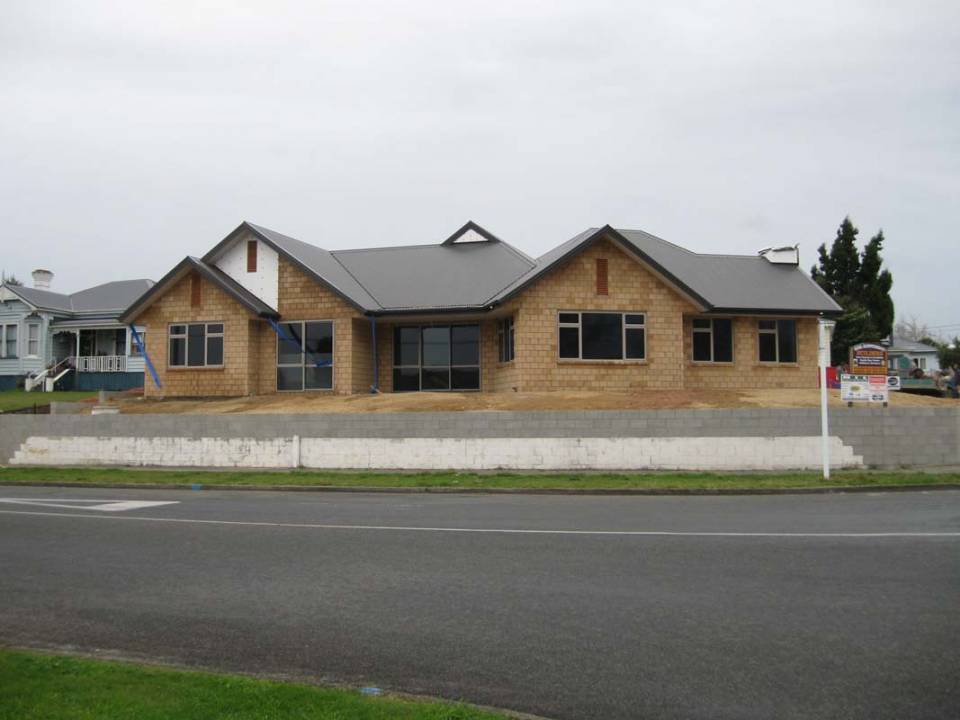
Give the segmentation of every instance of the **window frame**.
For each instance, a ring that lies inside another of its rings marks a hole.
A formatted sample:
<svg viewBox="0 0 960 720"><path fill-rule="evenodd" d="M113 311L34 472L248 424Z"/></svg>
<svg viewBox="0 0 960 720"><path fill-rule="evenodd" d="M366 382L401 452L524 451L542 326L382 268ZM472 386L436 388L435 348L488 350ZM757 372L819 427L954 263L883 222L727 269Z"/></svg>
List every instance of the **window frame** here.
<svg viewBox="0 0 960 720"><path fill-rule="evenodd" d="M646 326L647 310L571 310L561 309L556 312L556 354L558 363L581 363L644 364L648 362L648 337L646 333ZM583 314L605 314L621 316L621 358L583 358ZM578 332L578 357L563 357L560 353L560 328L576 328ZM640 330L643 334L643 356L639 358L627 357L627 330ZM576 314L578 318L576 322L561 322L561 315ZM627 323L627 316L638 315L643 318L642 323Z"/></svg>
<svg viewBox="0 0 960 720"><path fill-rule="evenodd" d="M19 344L20 336L18 323L6 323L0 325L0 359L19 359ZM8 332L9 328L14 328L14 355L7 354L8 336Z"/></svg>
<svg viewBox="0 0 960 720"><path fill-rule="evenodd" d="M392 392L480 392L483 388L483 330L481 322L451 322L447 323L398 324L393 327L391 369ZM477 365L453 364L453 331L454 327L475 327L477 331ZM446 365L428 365L424 364L423 330L428 328L446 328L448 332L448 361ZM397 333L403 330L416 328L418 332L417 353L417 365L399 365L395 363L397 348ZM448 370L448 388L423 388L423 369L444 369ZM453 388L453 373L455 369L477 369L478 384L476 388ZM397 390L395 374L396 370L418 370L418 390Z"/></svg>
<svg viewBox="0 0 960 720"><path fill-rule="evenodd" d="M762 317L757 319L757 325L756 340L757 352L756 356L758 364L771 366L775 365L786 366L797 366L799 362L799 331L797 318L788 317ZM779 322L788 321L793 323L794 352L795 360L780 361L780 327ZM763 360L760 356L760 339L763 334L773 335L776 354L776 360ZM765 322L774 322L773 328L764 328L760 325Z"/></svg>
<svg viewBox="0 0 960 720"><path fill-rule="evenodd" d="M26 345L26 349L25 358L36 358L40 357L40 350L41 324L39 323L33 322L27 324ZM31 353L31 344L36 343L36 351ZM36 330L36 338L31 338L31 331Z"/></svg>
<svg viewBox="0 0 960 720"><path fill-rule="evenodd" d="M691 362L696 364L729 366L734 364L736 359L735 348L736 343L734 318L728 317L713 317L693 316L691 320ZM716 360L714 340L715 334L714 324L716 320L730 321L730 360ZM709 334L710 360L698 360L695 356L695 337L696 333ZM710 321L710 328L696 328L696 321Z"/></svg>
<svg viewBox="0 0 960 720"><path fill-rule="evenodd" d="M497 320L498 358L498 362L502 364L506 364L514 361L516 356L515 335L515 319L513 314Z"/></svg>
<svg viewBox="0 0 960 720"><path fill-rule="evenodd" d="M225 342L226 326L224 322L212 320L210 321L175 322L168 323L167 334L167 368L174 371L187 370L194 370L223 369L225 365ZM190 326L204 326L203 342L204 354L204 365L189 365ZM220 337L222 349L221 353L221 364L208 364L208 340L212 337ZM171 342L176 339L184 339L184 364L172 364L171 359ZM222 328L220 332L209 332L208 327L212 325L218 325ZM174 333L173 328L180 326L184 327L184 333Z"/></svg>
<svg viewBox="0 0 960 720"><path fill-rule="evenodd" d="M275 391L292 393L299 392L332 392L336 386L335 370L336 366L336 322L332 319L309 319L307 320L288 320L278 321L278 327L291 324L299 323L301 328L300 357L300 363L279 363L279 354L281 338L277 333L274 360L274 370L284 367L301 368L304 372L301 389L280 389L277 381ZM313 323L329 323L331 328L331 383L329 388L307 388L305 376L306 364L306 355L305 344L306 330L305 325Z"/></svg>

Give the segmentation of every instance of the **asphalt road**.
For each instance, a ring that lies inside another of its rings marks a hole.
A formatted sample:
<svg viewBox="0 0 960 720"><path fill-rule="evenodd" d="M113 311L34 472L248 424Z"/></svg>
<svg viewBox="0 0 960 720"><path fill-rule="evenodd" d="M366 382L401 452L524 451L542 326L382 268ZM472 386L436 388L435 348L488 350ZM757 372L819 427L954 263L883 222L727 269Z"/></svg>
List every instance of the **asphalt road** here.
<svg viewBox="0 0 960 720"><path fill-rule="evenodd" d="M0 502L0 642L12 645L69 647L144 656L186 664L368 685L449 697L560 718L911 718L960 717L960 491L741 497L595 497L137 491L5 487ZM178 501L170 505L89 509L106 501ZM9 503L10 498L44 502L58 507Z"/></svg>

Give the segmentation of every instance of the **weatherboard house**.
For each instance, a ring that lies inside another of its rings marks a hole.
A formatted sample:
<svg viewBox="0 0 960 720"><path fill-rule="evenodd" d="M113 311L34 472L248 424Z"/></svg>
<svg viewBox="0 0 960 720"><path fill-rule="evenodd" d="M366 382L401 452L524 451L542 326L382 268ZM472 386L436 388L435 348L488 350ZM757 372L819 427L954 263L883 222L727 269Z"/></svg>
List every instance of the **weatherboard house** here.
<svg viewBox="0 0 960 720"><path fill-rule="evenodd" d="M120 322L144 328L148 372L144 393L149 397L243 396L278 392L533 391L574 390L641 392L647 389L746 388L803 388L817 385L817 317L837 314L841 309L799 268L797 248L767 249L754 256L697 254L638 230L589 229L535 259L470 221L443 242L423 245L330 251L245 221L201 257L186 257L124 310Z"/></svg>
<svg viewBox="0 0 960 720"><path fill-rule="evenodd" d="M131 329L119 321L118 316L130 303L153 285L151 280L123 280L110 282L68 294L56 292L51 289L54 273L40 268L33 272L33 288L7 282L0 284L0 391L23 386L32 389L122 390L142 386L144 382L144 362Z"/></svg>

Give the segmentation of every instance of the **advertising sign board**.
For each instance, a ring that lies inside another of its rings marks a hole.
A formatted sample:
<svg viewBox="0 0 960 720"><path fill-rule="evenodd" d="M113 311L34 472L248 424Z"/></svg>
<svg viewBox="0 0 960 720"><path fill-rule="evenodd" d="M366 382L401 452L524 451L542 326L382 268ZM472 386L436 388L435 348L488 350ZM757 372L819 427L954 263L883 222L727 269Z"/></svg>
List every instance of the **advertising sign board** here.
<svg viewBox="0 0 960 720"><path fill-rule="evenodd" d="M886 376L858 374L841 374L841 399L845 402L878 402L887 403L889 399L889 388Z"/></svg>
<svg viewBox="0 0 960 720"><path fill-rule="evenodd" d="M883 346L871 343L861 343L850 348L850 373L854 375L887 375L887 351Z"/></svg>

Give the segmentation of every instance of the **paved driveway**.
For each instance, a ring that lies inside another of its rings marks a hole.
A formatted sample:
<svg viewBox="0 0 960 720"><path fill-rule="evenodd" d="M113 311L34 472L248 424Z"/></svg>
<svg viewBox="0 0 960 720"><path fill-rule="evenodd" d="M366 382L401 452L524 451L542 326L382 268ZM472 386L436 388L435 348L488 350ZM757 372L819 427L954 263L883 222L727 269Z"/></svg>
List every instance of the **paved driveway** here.
<svg viewBox="0 0 960 720"><path fill-rule="evenodd" d="M734 497L591 497L202 492L1 488L0 510L0 643L108 650L199 665L382 686L506 707L559 718L957 718L960 704L960 493L954 491L842 495Z"/></svg>

